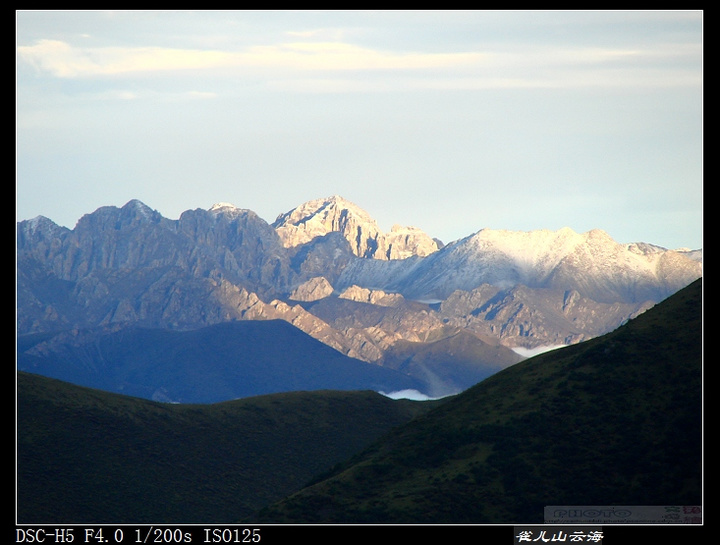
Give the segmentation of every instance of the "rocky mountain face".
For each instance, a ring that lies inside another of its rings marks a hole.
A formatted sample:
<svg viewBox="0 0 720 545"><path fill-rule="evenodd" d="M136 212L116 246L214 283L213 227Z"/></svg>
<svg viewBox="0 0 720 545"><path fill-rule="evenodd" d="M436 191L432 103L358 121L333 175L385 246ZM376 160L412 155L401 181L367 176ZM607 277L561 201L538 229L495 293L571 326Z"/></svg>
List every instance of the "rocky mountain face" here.
<svg viewBox="0 0 720 545"><path fill-rule="evenodd" d="M418 228L394 225L389 233L382 232L375 221L368 213L352 203L338 196L333 196L326 199L319 199L307 202L284 214L279 215L273 224L284 245L288 247L295 247L332 232L340 233L349 243L351 251L355 256L386 260L403 259L412 256L426 256L436 251L440 244Z"/></svg>
<svg viewBox="0 0 720 545"><path fill-rule="evenodd" d="M136 199L119 208L106 206L82 217L72 231L41 217L17 224L17 331L22 335L94 328L145 327L186 330L234 320L283 320L348 356L433 379L438 394L458 386L446 373L454 368L463 376L464 387L522 359L512 349L573 344L610 331L701 276L701 251L672 251L648 244L619 244L599 229L579 235L570 230L523 232L483 230L444 247L417 228L396 228L384 234L367 212L337 196L309 202L279 216L272 226L249 210L223 203L206 210L187 210L176 220L169 220Z"/></svg>

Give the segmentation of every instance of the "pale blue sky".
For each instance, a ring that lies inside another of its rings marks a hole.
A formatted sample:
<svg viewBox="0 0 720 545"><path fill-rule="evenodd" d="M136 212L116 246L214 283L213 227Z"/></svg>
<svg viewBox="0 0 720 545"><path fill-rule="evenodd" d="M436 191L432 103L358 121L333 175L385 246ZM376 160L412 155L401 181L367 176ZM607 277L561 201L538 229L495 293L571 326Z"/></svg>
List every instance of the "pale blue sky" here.
<svg viewBox="0 0 720 545"><path fill-rule="evenodd" d="M69 228L84 214L106 205L121 206L135 197L173 220L186 209L208 208L220 200L253 210L269 222L304 201L339 194L367 210L386 231L395 223L416 226L447 242L486 228L518 230L573 228L577 233L600 227L619 242L648 242L671 248L702 246L702 22L702 11L541 11L519 12L457 11L278 11L138 11L17 11L17 219L44 215Z"/></svg>

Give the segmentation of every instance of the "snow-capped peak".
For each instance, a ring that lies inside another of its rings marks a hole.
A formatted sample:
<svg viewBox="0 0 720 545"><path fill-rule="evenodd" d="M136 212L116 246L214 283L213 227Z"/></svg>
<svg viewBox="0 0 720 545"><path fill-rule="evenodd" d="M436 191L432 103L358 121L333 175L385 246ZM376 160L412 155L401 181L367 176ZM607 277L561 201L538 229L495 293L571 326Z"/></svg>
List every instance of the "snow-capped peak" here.
<svg viewBox="0 0 720 545"><path fill-rule="evenodd" d="M214 212L226 210L235 210L238 208L237 207L230 203L224 202L220 202L215 204L209 209L209 211Z"/></svg>
<svg viewBox="0 0 720 545"><path fill-rule="evenodd" d="M224 202L220 202L213 205L209 210L209 212L217 217L224 217L232 220L245 214L249 213L254 214L253 212L246 209L239 208L230 203Z"/></svg>
<svg viewBox="0 0 720 545"><path fill-rule="evenodd" d="M457 243L458 251L464 253L468 252L472 259L487 255L501 255L512 262L521 270L542 270L549 271L562 259L580 245L586 241L590 233L583 235L577 233L567 226L557 231L545 229L529 231L518 231L483 229Z"/></svg>

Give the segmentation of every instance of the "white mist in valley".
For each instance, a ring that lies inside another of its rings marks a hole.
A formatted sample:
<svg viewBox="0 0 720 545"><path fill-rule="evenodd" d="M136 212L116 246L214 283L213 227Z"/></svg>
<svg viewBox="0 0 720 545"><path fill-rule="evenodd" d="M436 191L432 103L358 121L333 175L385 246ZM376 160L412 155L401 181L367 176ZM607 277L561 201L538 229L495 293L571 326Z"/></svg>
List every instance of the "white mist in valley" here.
<svg viewBox="0 0 720 545"><path fill-rule="evenodd" d="M441 399L455 394L450 394L438 396L431 396L414 389L406 389L387 393L382 391L377 392L392 399L406 399L418 401L424 401ZM516 347L511 349L516 353L524 358L530 358L537 355L569 346L561 344L559 345L551 345L532 348Z"/></svg>
<svg viewBox="0 0 720 545"><path fill-rule="evenodd" d="M424 401L440 399L447 396L432 397L421 392L417 390L411 389L402 390L388 393L381 391L377 393L381 393L380 394L395 400L400 399L408 399L418 401Z"/></svg>
<svg viewBox="0 0 720 545"><path fill-rule="evenodd" d="M513 351L524 358L528 358L536 356L540 354L555 350L565 347L569 345L560 344L562 345L543 346L532 348L516 347L512 348Z"/></svg>

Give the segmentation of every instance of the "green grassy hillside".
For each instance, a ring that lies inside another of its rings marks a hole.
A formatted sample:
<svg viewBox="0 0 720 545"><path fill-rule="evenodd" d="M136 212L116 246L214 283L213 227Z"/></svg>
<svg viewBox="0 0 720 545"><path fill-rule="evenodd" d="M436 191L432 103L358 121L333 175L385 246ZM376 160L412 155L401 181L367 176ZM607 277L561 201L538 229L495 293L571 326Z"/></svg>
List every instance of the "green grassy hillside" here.
<svg viewBox="0 0 720 545"><path fill-rule="evenodd" d="M332 391L302 392L266 395L210 405L164 404L90 389L18 371L17 378L17 519L18 523L108 523L233 522L299 489L314 476L362 449L384 433L432 406L426 402L394 401L371 391L346 392Z"/></svg>
<svg viewBox="0 0 720 545"><path fill-rule="evenodd" d="M311 522L392 523L542 523L545 505L697 505L701 504L702 466L702 286L700 280L613 332L587 342L537 356L502 371L397 430L303 490L262 511L251 520L258 522L306 523Z"/></svg>

